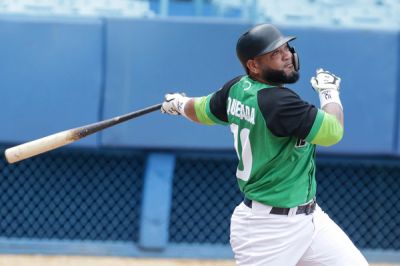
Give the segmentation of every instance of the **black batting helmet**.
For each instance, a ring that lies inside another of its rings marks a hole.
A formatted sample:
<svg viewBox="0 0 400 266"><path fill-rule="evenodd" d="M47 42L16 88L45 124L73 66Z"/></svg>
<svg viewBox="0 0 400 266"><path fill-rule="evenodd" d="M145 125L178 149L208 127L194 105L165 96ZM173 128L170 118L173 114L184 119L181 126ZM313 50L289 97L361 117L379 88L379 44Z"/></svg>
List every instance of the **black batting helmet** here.
<svg viewBox="0 0 400 266"><path fill-rule="evenodd" d="M284 44L296 38L295 36L283 36L279 30L272 25L268 24L261 24L252 28L243 34L238 40L236 48L237 55L245 69L247 69L246 64L248 60L252 59L257 56L268 53L278 48ZM293 54L294 65L296 70L300 69L299 68L299 63L297 55L293 47L289 46L290 50Z"/></svg>

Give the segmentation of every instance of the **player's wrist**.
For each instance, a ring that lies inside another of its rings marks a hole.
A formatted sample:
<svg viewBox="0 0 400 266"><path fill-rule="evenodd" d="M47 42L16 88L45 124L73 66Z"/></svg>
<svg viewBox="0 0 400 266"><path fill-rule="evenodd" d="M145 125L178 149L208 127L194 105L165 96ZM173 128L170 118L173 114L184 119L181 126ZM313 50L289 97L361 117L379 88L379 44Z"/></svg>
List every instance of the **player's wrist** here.
<svg viewBox="0 0 400 266"><path fill-rule="evenodd" d="M184 96L182 96L177 99L176 107L176 111L177 109L178 113L188 118L187 114L185 112L185 107L190 100L191 98Z"/></svg>
<svg viewBox="0 0 400 266"><path fill-rule="evenodd" d="M339 94L339 91L335 89L326 89L318 91L320 102L320 104L321 108L322 108L328 104L331 103L335 103L339 105L343 110L343 106L342 106Z"/></svg>

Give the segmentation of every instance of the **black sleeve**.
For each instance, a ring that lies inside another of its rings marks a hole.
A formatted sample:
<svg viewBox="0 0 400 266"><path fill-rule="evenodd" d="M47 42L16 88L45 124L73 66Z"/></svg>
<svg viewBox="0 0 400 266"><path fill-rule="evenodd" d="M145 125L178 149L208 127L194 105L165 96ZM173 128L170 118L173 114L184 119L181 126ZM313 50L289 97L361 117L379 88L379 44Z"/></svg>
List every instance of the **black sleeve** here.
<svg viewBox="0 0 400 266"><path fill-rule="evenodd" d="M318 110L316 107L302 100L296 93L291 90L286 88L275 87L273 88L269 88L263 89L258 92L258 104L263 116L270 131L275 135L279 137L283 137L294 136L303 139L309 134L315 120Z"/></svg>
<svg viewBox="0 0 400 266"><path fill-rule="evenodd" d="M230 88L242 78L244 76L239 76L229 81L219 90L215 92L212 96L210 100L210 110L213 115L222 121L227 122L228 122L227 113L227 101L229 94Z"/></svg>

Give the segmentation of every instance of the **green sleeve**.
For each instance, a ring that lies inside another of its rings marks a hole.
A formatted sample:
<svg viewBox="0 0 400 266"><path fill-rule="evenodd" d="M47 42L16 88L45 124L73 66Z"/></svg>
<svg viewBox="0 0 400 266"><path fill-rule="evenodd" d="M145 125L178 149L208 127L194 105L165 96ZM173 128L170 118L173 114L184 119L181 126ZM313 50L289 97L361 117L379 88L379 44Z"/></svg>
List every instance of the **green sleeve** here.
<svg viewBox="0 0 400 266"><path fill-rule="evenodd" d="M323 146L329 146L333 145L337 143L342 139L344 131L340 123L335 116L327 113L319 109L317 115L311 130L306 139L309 143L315 144Z"/></svg>
<svg viewBox="0 0 400 266"><path fill-rule="evenodd" d="M225 122L220 120L216 117L214 116L210 110L210 100L213 94L209 94L211 95L200 97L195 99L194 105L195 111L197 118L201 124L210 125L219 124L224 125L229 124Z"/></svg>
<svg viewBox="0 0 400 266"><path fill-rule="evenodd" d="M208 116L206 111L207 107L206 107L208 103L207 98L210 96L202 96L204 97L196 98L194 104L195 111L197 118L201 124L209 125L213 125L215 124Z"/></svg>

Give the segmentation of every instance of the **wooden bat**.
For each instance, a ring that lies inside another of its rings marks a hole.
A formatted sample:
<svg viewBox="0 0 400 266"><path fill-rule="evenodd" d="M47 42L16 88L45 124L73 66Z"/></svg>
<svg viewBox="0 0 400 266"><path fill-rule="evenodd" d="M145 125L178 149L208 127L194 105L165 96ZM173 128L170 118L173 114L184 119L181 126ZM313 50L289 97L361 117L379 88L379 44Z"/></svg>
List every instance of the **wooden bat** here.
<svg viewBox="0 0 400 266"><path fill-rule="evenodd" d="M94 133L123 122L146 114L160 109L162 104L157 104L126 114L80 127L67 130L60 132L35 140L12 147L5 150L5 154L6 160L10 163L14 163L34 156L57 148L76 141Z"/></svg>

